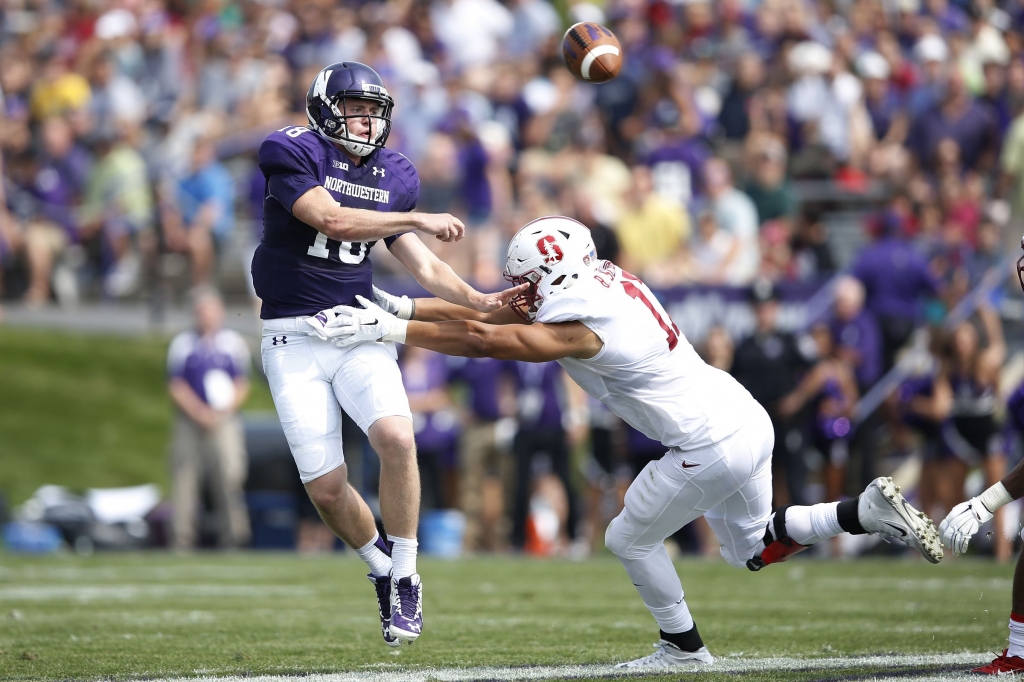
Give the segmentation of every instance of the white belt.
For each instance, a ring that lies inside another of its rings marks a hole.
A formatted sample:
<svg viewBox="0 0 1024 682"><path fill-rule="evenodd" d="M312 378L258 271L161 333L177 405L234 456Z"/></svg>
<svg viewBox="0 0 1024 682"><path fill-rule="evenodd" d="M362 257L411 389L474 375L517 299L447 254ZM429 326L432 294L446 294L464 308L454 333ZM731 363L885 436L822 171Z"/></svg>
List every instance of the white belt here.
<svg viewBox="0 0 1024 682"><path fill-rule="evenodd" d="M313 327L303 322L311 316L300 316L302 317L284 318L278 318L263 321L263 335L283 332L288 332L306 334L315 334Z"/></svg>

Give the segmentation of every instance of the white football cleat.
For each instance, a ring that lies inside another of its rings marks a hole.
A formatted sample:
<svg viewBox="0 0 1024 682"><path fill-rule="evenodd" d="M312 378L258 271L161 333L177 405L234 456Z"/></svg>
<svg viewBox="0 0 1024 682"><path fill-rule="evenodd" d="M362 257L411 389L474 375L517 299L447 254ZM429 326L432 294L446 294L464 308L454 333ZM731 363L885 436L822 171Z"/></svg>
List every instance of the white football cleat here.
<svg viewBox="0 0 1024 682"><path fill-rule="evenodd" d="M679 667L697 668L714 663L714 659L705 646L693 652L685 652L675 645L665 640L661 640L653 645L657 650L648 656L631 661L618 664L615 668L636 668L649 669Z"/></svg>
<svg viewBox="0 0 1024 682"><path fill-rule="evenodd" d="M879 477L870 483L860 497L858 504L858 520L865 531L897 539L918 550L931 563L938 563L943 557L943 551L939 534L932 521L927 515L911 506L900 493L899 488L889 477Z"/></svg>

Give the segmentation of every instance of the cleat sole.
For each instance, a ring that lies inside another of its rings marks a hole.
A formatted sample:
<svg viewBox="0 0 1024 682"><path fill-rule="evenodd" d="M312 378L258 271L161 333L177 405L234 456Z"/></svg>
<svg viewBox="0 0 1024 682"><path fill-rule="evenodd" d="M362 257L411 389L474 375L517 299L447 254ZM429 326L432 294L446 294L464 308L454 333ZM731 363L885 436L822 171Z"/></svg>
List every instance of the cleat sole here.
<svg viewBox="0 0 1024 682"><path fill-rule="evenodd" d="M911 506L900 493L900 487L889 477L882 477L875 481L876 486L890 503L893 508L906 522L911 529L917 542L919 551L931 563L936 564L940 562L944 554L939 533L931 519L927 515Z"/></svg>

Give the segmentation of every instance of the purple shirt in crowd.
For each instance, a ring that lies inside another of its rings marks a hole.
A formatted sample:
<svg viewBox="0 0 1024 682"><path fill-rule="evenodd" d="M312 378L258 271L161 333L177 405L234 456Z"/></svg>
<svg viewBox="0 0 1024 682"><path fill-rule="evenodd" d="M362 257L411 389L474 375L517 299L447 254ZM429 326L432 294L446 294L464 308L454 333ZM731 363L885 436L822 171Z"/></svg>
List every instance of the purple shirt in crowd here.
<svg viewBox="0 0 1024 682"><path fill-rule="evenodd" d="M35 175L33 183L29 189L33 196L40 200L40 217L61 226L73 239L77 232L77 220L75 216L78 201L84 190L91 164L89 156L82 148L75 146L61 158L47 158L42 160Z"/></svg>
<svg viewBox="0 0 1024 682"><path fill-rule="evenodd" d="M446 389L449 382L449 371L445 355L425 350L426 355L415 361L410 361L407 355L403 355L400 364L405 389L410 398L425 394L437 389ZM434 412L413 412L413 422L417 446L425 450L443 450L453 446L458 436L458 424L453 410L443 410Z"/></svg>
<svg viewBox="0 0 1024 682"><path fill-rule="evenodd" d="M881 335L878 324L873 315L867 310L863 310L851 320L845 321L835 318L831 321L830 328L833 339L840 349L846 348L855 351L859 357L859 362L854 366L857 382L861 388L872 386L882 374L883 365Z"/></svg>
<svg viewBox="0 0 1024 682"><path fill-rule="evenodd" d="M502 375L510 370L507 363L491 358L470 358L452 357L448 359L451 380L465 382L470 392L468 404L474 415L480 421L495 421L501 418L499 403L499 387Z"/></svg>
<svg viewBox="0 0 1024 682"><path fill-rule="evenodd" d="M853 273L864 285L866 292L866 307L876 315L918 319L923 298L938 291L938 285L923 256L917 252L911 243L903 239L891 236L882 238L862 251L853 268Z"/></svg>
<svg viewBox="0 0 1024 682"><path fill-rule="evenodd" d="M908 142L923 167L930 167L939 144L943 139L951 138L958 143L964 168L974 170L985 152L992 150L996 141L997 125L988 109L973 100L960 116L955 118L947 118L939 106L927 110L914 120Z"/></svg>
<svg viewBox="0 0 1024 682"><path fill-rule="evenodd" d="M248 375L251 361L249 349L243 337L232 330L222 329L209 336L201 336L195 331L186 331L179 334L173 339L168 352L168 379L184 379L201 400L216 409L226 409L233 400L234 392L231 381Z"/></svg>
<svg viewBox="0 0 1024 682"><path fill-rule="evenodd" d="M257 295L262 299L261 319L314 315L321 310L341 304L356 305L355 295L371 298L372 265L368 257L369 250L376 242L341 242L330 239L292 215L292 207L297 199L314 187L321 186L343 207L389 212L405 212L415 208L419 193L419 178L411 162L402 155L387 148L377 149L356 165L332 143L308 128L289 127L268 136L259 149L259 165L267 181L264 202L264 233L252 263L253 281ZM397 240L397 235L383 239L388 248Z"/></svg>
<svg viewBox="0 0 1024 682"><path fill-rule="evenodd" d="M513 362L518 389L519 409L519 428L562 429L562 411L560 395L562 388L563 369L555 362L538 363L520 362Z"/></svg>

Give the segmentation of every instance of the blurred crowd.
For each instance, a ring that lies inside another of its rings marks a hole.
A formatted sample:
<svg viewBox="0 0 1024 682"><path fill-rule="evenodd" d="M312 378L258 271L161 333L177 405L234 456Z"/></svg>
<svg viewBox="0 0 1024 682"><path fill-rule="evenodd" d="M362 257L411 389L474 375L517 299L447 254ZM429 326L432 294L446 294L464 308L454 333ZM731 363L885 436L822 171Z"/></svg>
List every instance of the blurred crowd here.
<svg viewBox="0 0 1024 682"><path fill-rule="evenodd" d="M8 294L36 304L88 295L115 298L144 294L153 277L176 273L195 284L216 281L222 271L239 273L260 235L262 179L252 160L262 137L282 125L304 123L304 94L316 71L335 60L362 60L378 70L397 101L391 145L411 157L422 175L421 211L453 211L472 224L472 242L442 249L457 270L485 284L496 282L505 238L523 222L543 214L573 215L596 230L603 252L657 287L691 283L746 285L759 276L775 280L812 278L850 260L830 247L828 220L807 196L821 185L856 196L903 195L903 229L925 248L969 257L990 247L984 235L1020 213L1024 158L1024 64L1019 30L1024 8L1015 0L861 0L834 2L787 0L549 2L542 0L400 0L340 3L323 0L7 0L0 28L0 74L5 212L0 221L0 261ZM582 19L608 24L622 42L626 63L618 79L599 87L577 83L563 66L559 42L566 25Z"/></svg>
<svg viewBox="0 0 1024 682"><path fill-rule="evenodd" d="M413 159L423 181L418 210L453 213L467 221L469 238L455 245L431 244L457 271L483 288L499 286L504 245L520 224L547 213L572 216L591 227L601 256L613 260L657 288L706 285L749 289L756 320L752 334L735 337L719 326L695 341L711 363L735 374L768 408L777 427L778 501L845 495L877 465L876 452L924 452L921 494L932 515L960 498L967 469L982 461L990 479L1005 465L1004 408L1024 401L1005 380L999 290L958 318L948 315L1005 259L1024 219L1024 4L1016 0L609 0L602 2L527 0L392 0L372 3L317 0L6 0L0 24L0 142L3 182L0 221L0 296L34 305L90 299L145 299L167 281L229 288L242 277L261 232L264 183L254 153L268 131L305 122L304 96L314 74L331 61L358 60L378 70L397 102L390 145ZM556 367L448 360L410 348L402 360L434 504L470 512L470 537L505 537L519 547L532 537L530 480L551 482L548 500L569 536L607 512L627 473L661 451L568 388ZM564 67L559 43L566 26L593 20L614 30L626 56L621 76L600 87L577 82ZM805 330L779 325L779 294L788 282L829 282L836 294L829 313ZM859 405L909 346L913 368L865 415ZM394 266L383 248L373 258L384 273ZM585 477L574 464L581 449L590 454ZM505 523L504 535L481 530Z"/></svg>

